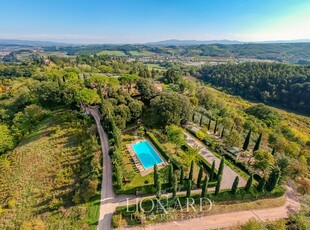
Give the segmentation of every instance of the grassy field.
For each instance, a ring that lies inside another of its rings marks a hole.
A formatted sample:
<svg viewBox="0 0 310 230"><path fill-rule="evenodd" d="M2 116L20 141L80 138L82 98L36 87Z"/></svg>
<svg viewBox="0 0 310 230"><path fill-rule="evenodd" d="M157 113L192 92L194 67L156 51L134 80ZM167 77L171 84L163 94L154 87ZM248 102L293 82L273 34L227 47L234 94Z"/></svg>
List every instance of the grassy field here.
<svg viewBox="0 0 310 230"><path fill-rule="evenodd" d="M78 113L66 110L66 111L59 110L54 112L37 126L32 134L28 136L22 141L18 145L14 150L0 157L0 182L1 186L0 193L0 229L18 229L22 227L26 229L95 229L97 225L100 195L96 195L87 203L76 205L72 201L76 184L78 173L76 173L80 163L80 156L83 133L84 133L82 124L85 119L79 117ZM96 130L93 126L88 129L89 135L93 135ZM57 208L51 209L51 204L56 200L58 201ZM101 154L99 150L95 154Z"/></svg>
<svg viewBox="0 0 310 230"><path fill-rule="evenodd" d="M104 50L99 52L98 51L97 55L103 55L118 56L126 56L126 54L122 51L116 51Z"/></svg>
<svg viewBox="0 0 310 230"><path fill-rule="evenodd" d="M154 53L147 51L129 51L129 53L133 56L139 57L140 56L151 56L156 55Z"/></svg>
<svg viewBox="0 0 310 230"><path fill-rule="evenodd" d="M67 57L69 56L64 52L39 52L36 54L38 54L45 57L46 59L49 56ZM20 54L19 55L18 53L17 58L22 61L29 60L31 56L31 55L35 54L31 52L25 52Z"/></svg>

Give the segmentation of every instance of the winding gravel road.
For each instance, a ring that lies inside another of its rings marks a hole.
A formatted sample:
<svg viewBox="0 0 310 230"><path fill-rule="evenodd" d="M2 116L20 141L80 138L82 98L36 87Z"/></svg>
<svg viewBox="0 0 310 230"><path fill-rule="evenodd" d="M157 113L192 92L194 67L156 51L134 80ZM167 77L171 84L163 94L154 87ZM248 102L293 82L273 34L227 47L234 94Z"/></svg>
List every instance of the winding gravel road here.
<svg viewBox="0 0 310 230"><path fill-rule="evenodd" d="M99 230L107 230L111 229L111 223L112 215L116 207L114 204L115 202L115 194L113 190L112 177L112 169L111 160L109 156L109 146L107 134L104 131L102 126L101 126L99 113L97 109L87 108L86 107L86 111L92 115L96 122L97 129L99 134L101 145L103 157L103 162L102 185L101 190L100 209L98 227Z"/></svg>

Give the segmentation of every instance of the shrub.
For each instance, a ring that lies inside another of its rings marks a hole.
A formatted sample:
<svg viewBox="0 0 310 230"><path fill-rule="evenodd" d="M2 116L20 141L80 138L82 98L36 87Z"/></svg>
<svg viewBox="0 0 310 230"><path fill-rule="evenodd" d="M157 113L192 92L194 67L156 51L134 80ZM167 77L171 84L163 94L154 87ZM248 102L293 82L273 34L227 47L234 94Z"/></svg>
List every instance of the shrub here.
<svg viewBox="0 0 310 230"><path fill-rule="evenodd" d="M122 222L122 214L118 214L116 215L117 214L113 215L112 220L112 224L114 228L117 228L121 226Z"/></svg>
<svg viewBox="0 0 310 230"><path fill-rule="evenodd" d="M58 199L54 197L50 202L49 205L50 210L56 210L60 208L63 204L63 203L62 199Z"/></svg>

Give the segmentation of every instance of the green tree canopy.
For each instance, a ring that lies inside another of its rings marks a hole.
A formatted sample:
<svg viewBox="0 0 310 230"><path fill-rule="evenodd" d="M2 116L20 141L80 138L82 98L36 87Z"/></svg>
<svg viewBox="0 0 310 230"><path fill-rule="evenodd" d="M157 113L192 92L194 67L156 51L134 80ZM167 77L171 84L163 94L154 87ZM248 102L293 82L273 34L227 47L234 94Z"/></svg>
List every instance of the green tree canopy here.
<svg viewBox="0 0 310 230"><path fill-rule="evenodd" d="M260 169L264 172L268 172L269 169L274 165L275 161L273 156L270 152L263 150L258 150L253 153L256 161L255 166Z"/></svg>
<svg viewBox="0 0 310 230"><path fill-rule="evenodd" d="M164 126L172 124L178 125L183 124L190 120L190 119L192 115L192 110L191 105L189 100L186 96L175 93L163 93L151 100L151 104L152 112L153 116L158 124L162 126Z"/></svg>
<svg viewBox="0 0 310 230"><path fill-rule="evenodd" d="M3 153L8 150L12 149L14 146L14 139L7 125L3 124L0 124L0 154Z"/></svg>
<svg viewBox="0 0 310 230"><path fill-rule="evenodd" d="M88 89L86 88L81 89L83 90L78 91L76 96L76 100L81 103L91 105L95 104L100 103L101 100L99 96L95 90Z"/></svg>

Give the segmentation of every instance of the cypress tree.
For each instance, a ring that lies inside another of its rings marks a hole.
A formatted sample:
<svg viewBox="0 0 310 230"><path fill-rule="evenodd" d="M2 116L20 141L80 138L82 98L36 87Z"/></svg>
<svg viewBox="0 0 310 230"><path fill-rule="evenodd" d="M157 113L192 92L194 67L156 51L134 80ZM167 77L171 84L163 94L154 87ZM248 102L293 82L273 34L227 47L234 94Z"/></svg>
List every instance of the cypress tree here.
<svg viewBox="0 0 310 230"><path fill-rule="evenodd" d="M223 139L225 130L224 126L221 133L221 139Z"/></svg>
<svg viewBox="0 0 310 230"><path fill-rule="evenodd" d="M223 162L225 162L225 158L223 157L222 157L219 167L218 172L218 176L223 174L224 167L225 163Z"/></svg>
<svg viewBox="0 0 310 230"><path fill-rule="evenodd" d="M208 131L209 131L211 127L211 123L212 119L210 117L208 124Z"/></svg>
<svg viewBox="0 0 310 230"><path fill-rule="evenodd" d="M246 184L245 189L246 192L249 192L250 188L251 189L253 181L253 175L251 174Z"/></svg>
<svg viewBox="0 0 310 230"><path fill-rule="evenodd" d="M236 176L232 186L231 193L235 195L237 193L238 189L239 180L239 176Z"/></svg>
<svg viewBox="0 0 310 230"><path fill-rule="evenodd" d="M194 161L191 162L191 163L189 175L189 180L191 180L192 182L193 177L194 163Z"/></svg>
<svg viewBox="0 0 310 230"><path fill-rule="evenodd" d="M157 188L158 180L159 176L158 175L158 168L157 164L154 164L154 187Z"/></svg>
<svg viewBox="0 0 310 230"><path fill-rule="evenodd" d="M262 139L262 133L261 133L258 138L255 144L253 151L254 152L257 150L259 150L261 141Z"/></svg>
<svg viewBox="0 0 310 230"><path fill-rule="evenodd" d="M192 181L190 180L188 180L187 187L186 197L190 197L191 195L191 191Z"/></svg>
<svg viewBox="0 0 310 230"><path fill-rule="evenodd" d="M168 181L171 186L173 182L173 166L174 165L170 164L168 170L169 170L168 173Z"/></svg>
<svg viewBox="0 0 310 230"><path fill-rule="evenodd" d="M217 196L219 194L221 185L222 177L221 173L218 177L218 178L215 191L215 195Z"/></svg>
<svg viewBox="0 0 310 230"><path fill-rule="evenodd" d="M264 177L262 177L259 182L258 187L257 185L257 189L259 192L263 192L265 188L266 182L266 178Z"/></svg>
<svg viewBox="0 0 310 230"><path fill-rule="evenodd" d="M210 173L210 178L209 178L211 182L214 178L215 170L215 160L213 160L213 161Z"/></svg>
<svg viewBox="0 0 310 230"><path fill-rule="evenodd" d="M202 126L203 119L203 115L201 113L200 122L200 126Z"/></svg>
<svg viewBox="0 0 310 230"><path fill-rule="evenodd" d="M193 112L192 121L195 122L195 112Z"/></svg>
<svg viewBox="0 0 310 230"><path fill-rule="evenodd" d="M177 193L178 184L176 175L174 175L173 178L173 198L175 198Z"/></svg>
<svg viewBox="0 0 310 230"><path fill-rule="evenodd" d="M161 182L159 181L157 182L156 191L156 198L159 199L160 199L161 195Z"/></svg>
<svg viewBox="0 0 310 230"><path fill-rule="evenodd" d="M217 119L215 125L214 129L214 133L215 135L217 131L218 121Z"/></svg>
<svg viewBox="0 0 310 230"><path fill-rule="evenodd" d="M276 152L276 150L277 149L273 148L272 153L273 156L275 156Z"/></svg>
<svg viewBox="0 0 310 230"><path fill-rule="evenodd" d="M250 129L245 140L243 145L243 149L244 151L247 150L249 145L251 136L251 131L252 133L251 129Z"/></svg>
<svg viewBox="0 0 310 230"><path fill-rule="evenodd" d="M201 194L201 197L205 197L206 196L208 191L207 190L209 180L207 175L206 174L204 181L203 182Z"/></svg>
<svg viewBox="0 0 310 230"><path fill-rule="evenodd" d="M197 187L200 188L202 178L203 174L203 167L204 166L200 165L199 174L198 173L197 183Z"/></svg>
<svg viewBox="0 0 310 230"><path fill-rule="evenodd" d="M269 192L273 191L278 184L280 177L280 172L279 168L275 167L277 168L274 168L270 174L265 187L268 192Z"/></svg>
<svg viewBox="0 0 310 230"><path fill-rule="evenodd" d="M182 166L181 168L180 171L181 169L180 176L180 184L183 185L184 174L184 170Z"/></svg>

